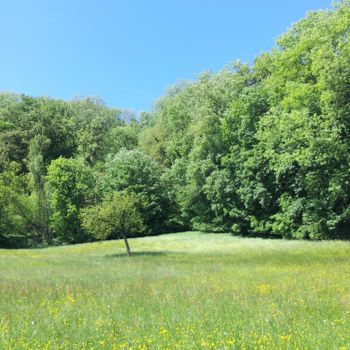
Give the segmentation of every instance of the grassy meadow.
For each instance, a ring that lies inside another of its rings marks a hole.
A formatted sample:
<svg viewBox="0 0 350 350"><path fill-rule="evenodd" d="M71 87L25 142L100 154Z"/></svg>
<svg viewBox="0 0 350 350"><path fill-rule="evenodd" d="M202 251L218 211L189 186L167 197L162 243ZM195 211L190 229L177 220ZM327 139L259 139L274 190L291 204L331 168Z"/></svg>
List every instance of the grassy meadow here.
<svg viewBox="0 0 350 350"><path fill-rule="evenodd" d="M346 242L315 242L251 239L239 238L224 234L209 234L189 232L153 237L130 239L130 245L134 255L130 258L126 257L123 241L108 241L89 244L28 250L0 250L0 349L175 349L350 349L350 244Z"/></svg>

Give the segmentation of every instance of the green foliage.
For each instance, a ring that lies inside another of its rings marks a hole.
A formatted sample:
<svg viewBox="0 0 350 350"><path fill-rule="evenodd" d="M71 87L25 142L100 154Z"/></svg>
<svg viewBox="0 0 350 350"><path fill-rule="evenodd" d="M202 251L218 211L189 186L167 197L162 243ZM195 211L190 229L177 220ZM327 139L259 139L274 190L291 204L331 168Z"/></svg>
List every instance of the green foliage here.
<svg viewBox="0 0 350 350"><path fill-rule="evenodd" d="M5 247L20 247L36 245L43 243L42 234L42 222L37 214L39 212L35 195L29 195L29 188L30 186L27 175L19 175L20 170L20 166L14 162L8 164L7 169L0 174L0 244Z"/></svg>
<svg viewBox="0 0 350 350"><path fill-rule="evenodd" d="M47 184L47 188L50 198L50 203L52 212L51 221L51 226L55 240L67 242L81 242L90 239L89 236L81 226L80 214L80 210L86 206L93 203L95 196L95 180L92 172L81 160L58 158L52 162L48 168L48 173L46 178Z"/></svg>
<svg viewBox="0 0 350 350"><path fill-rule="evenodd" d="M276 48L256 58L251 66L236 61L218 73L204 72L195 81L178 83L157 101L152 112L141 113L140 121L134 112L107 108L99 98L77 99L69 102L10 94L0 94L0 176L3 180L2 191L10 191L11 195L2 194L2 237L9 237L10 231L23 238L27 229L28 242L46 242L52 238L47 224L48 220L55 238L61 242L76 242L92 238L81 227L79 212L84 207L100 203L100 197L118 192L137 195L137 207L149 233L188 228L216 231L228 231L241 235L313 239L350 239L350 67L350 1L336 2L332 10L311 12L278 39ZM15 181L8 181L9 174L13 174ZM12 184L8 189L5 181Z"/></svg>
<svg viewBox="0 0 350 350"><path fill-rule="evenodd" d="M104 166L104 177L102 185L102 191L108 195L116 191L136 194L138 199L138 206L145 224L152 233L160 232L166 228L166 221L170 215L171 205L164 182L162 180L162 171L160 166L146 154L139 150L125 150L125 149L114 155L110 155L107 159Z"/></svg>
<svg viewBox="0 0 350 350"><path fill-rule="evenodd" d="M182 215L196 227L206 227L226 230L230 228L237 234L267 235L301 238L348 238L349 211L348 182L349 147L348 136L349 97L346 86L348 81L349 43L350 10L348 2L340 2L334 11L320 11L311 13L278 39L279 48L258 58L250 70L244 66L236 66L232 72L226 70L213 77L205 75L192 84L183 85L169 93L159 104L155 113L155 123L150 130L162 130L158 135L159 141L171 135L171 141L154 143L155 147L146 149L152 156L171 167L175 186L178 190L177 200L182 209ZM162 155L157 156L155 151L158 144L162 144Z"/></svg>
<svg viewBox="0 0 350 350"><path fill-rule="evenodd" d="M43 243L51 241L51 233L49 229L49 215L50 217L47 195L45 189L45 183L44 178L46 174L46 170L43 159L42 150L44 148L46 139L38 135L31 140L29 148L28 161L28 166L30 173L32 181L33 189L32 196L35 203L36 204L32 207L36 209L36 213L38 225L41 235Z"/></svg>
<svg viewBox="0 0 350 350"><path fill-rule="evenodd" d="M136 195L130 194L123 194L116 192L111 195L106 197L100 204L88 207L81 211L82 226L93 235L96 239L109 239L124 238L142 234L145 230L141 215L137 209L138 201Z"/></svg>
<svg viewBox="0 0 350 350"><path fill-rule="evenodd" d="M0 218L1 216L0 225L0 245L3 247L20 246L21 244L20 240L18 236L24 228L23 222L19 222L20 218L16 215L15 211L11 202L11 197L8 189L2 184L0 184Z"/></svg>
<svg viewBox="0 0 350 350"><path fill-rule="evenodd" d="M98 161L104 158L110 149L111 135L114 131L114 128L122 125L122 122L118 120L118 115L119 111L106 108L104 104L100 99L92 98L85 99L78 99L71 102L70 107L74 116L73 123L74 123L77 146L77 154L90 164L94 164Z"/></svg>

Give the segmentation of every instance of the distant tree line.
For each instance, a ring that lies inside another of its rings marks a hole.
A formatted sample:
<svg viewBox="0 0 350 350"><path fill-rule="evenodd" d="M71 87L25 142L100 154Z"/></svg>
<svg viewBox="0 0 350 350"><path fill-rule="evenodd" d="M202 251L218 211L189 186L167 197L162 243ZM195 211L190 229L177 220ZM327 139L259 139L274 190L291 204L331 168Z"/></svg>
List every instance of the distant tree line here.
<svg viewBox="0 0 350 350"><path fill-rule="evenodd" d="M311 12L278 39L276 48L259 56L252 65L233 63L218 73L203 72L195 81L179 83L158 100L151 112L134 117L131 112L107 108L102 101L92 98L65 101L4 93L0 94L0 247L15 247L84 242L96 239L121 237L118 226L128 214L137 234L156 234L162 232L190 229L230 232L240 235L316 239L349 239L350 233L350 0L335 3L333 10Z"/></svg>

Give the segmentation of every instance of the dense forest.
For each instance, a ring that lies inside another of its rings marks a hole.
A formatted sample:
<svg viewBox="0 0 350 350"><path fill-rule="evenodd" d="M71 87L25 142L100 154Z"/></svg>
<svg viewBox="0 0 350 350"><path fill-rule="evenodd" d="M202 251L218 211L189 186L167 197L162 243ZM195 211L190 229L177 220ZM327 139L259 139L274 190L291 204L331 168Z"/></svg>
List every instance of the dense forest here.
<svg viewBox="0 0 350 350"><path fill-rule="evenodd" d="M349 239L350 233L350 1L335 3L333 10L311 12L279 38L274 49L257 57L253 64L233 63L217 73L205 72L194 81L179 82L156 102L152 111L136 116L129 112L109 108L98 98L75 99L68 101L6 93L0 94L0 247L19 247L84 242L102 238L118 238L117 225L108 225L108 218L122 217L128 233L151 234L189 229L231 232L236 235L313 239Z"/></svg>

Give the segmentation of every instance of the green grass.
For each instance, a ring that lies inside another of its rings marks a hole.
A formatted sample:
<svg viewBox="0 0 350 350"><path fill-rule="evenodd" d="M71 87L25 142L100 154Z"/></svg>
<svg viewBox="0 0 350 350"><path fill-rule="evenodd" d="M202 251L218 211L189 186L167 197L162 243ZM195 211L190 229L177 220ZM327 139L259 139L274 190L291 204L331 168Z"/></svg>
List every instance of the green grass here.
<svg viewBox="0 0 350 350"><path fill-rule="evenodd" d="M235 238L230 235L190 232L129 240L135 256L127 258L122 240L43 249L23 250L0 250L0 349L184 349L350 349L350 244L346 242L308 242Z"/></svg>

